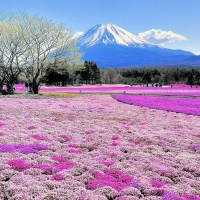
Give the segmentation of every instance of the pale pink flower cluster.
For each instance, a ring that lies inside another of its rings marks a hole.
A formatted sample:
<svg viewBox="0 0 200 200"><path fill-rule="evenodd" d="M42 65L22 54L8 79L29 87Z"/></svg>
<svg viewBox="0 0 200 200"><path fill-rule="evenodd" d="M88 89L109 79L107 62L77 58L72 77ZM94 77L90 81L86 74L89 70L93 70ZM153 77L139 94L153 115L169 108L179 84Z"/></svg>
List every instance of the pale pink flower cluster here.
<svg viewBox="0 0 200 200"><path fill-rule="evenodd" d="M0 147L4 150L0 151L0 199L33 199L39 200L43 199L76 200L105 200L110 199L123 200L172 199L191 200L200 198L200 140L200 116L187 115L182 113L170 112L125 104L117 101L108 94L83 94L78 97L68 98L35 99L5 98L0 98Z"/></svg>

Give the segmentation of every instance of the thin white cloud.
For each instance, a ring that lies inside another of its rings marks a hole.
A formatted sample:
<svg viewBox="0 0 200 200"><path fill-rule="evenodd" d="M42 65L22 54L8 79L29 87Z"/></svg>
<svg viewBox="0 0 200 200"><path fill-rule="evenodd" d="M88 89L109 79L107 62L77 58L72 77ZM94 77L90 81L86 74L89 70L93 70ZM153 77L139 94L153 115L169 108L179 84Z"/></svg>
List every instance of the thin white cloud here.
<svg viewBox="0 0 200 200"><path fill-rule="evenodd" d="M139 33L138 37L139 37L145 40L158 45L164 46L164 44L169 42L170 43L177 41L187 40L187 38L179 34L175 33L174 33L171 31L165 31L158 29L154 30L156 29L152 29L144 32L140 33Z"/></svg>

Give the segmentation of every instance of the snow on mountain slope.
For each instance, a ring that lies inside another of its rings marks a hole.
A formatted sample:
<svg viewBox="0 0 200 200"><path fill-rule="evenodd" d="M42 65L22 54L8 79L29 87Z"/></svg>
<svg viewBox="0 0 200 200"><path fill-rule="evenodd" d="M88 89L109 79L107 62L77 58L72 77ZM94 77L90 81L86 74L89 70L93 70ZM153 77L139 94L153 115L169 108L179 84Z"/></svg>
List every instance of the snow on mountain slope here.
<svg viewBox="0 0 200 200"><path fill-rule="evenodd" d="M104 45L111 44L116 44L129 47L138 47L142 48L149 47L160 47L152 43L148 42L144 40L117 26L112 24L97 24L84 33L78 37L77 41L79 46L86 48L87 48L91 47L100 43L101 44L103 43Z"/></svg>
<svg viewBox="0 0 200 200"><path fill-rule="evenodd" d="M193 57L188 60L186 59L190 56L194 55L190 52L179 50L175 50L164 48L144 40L121 28L115 25L111 24L99 24L94 26L84 33L78 34L77 41L77 45L80 46L80 52L85 52L81 60L92 60L96 62L99 67L113 67L148 66L175 65L179 65L191 63L195 64L200 62L197 58L194 63Z"/></svg>

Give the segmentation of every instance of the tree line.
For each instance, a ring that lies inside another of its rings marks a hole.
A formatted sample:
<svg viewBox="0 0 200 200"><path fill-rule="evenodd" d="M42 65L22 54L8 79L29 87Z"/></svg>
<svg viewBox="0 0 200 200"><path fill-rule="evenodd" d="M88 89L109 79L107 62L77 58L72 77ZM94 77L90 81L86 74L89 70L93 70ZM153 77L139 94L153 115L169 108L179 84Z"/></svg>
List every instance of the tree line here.
<svg viewBox="0 0 200 200"><path fill-rule="evenodd" d="M64 66L64 65L61 67L47 68L48 74L46 77L43 82L47 84L47 85L66 86L66 85L83 84L97 84L101 83L100 72L100 71L97 65L94 61L85 61L84 63L79 65L75 68L76 67Z"/></svg>
<svg viewBox="0 0 200 200"><path fill-rule="evenodd" d="M200 85L200 68L192 69L190 67L186 68L168 67L162 67L126 68L109 68L99 69L97 65L94 61L85 61L83 65L77 68L77 71L74 71L73 76L70 77L67 71L63 74L64 69L60 72L57 70L50 74L46 83L50 85L56 85L63 86L69 84L71 85L76 84L119 84L140 85L144 85L148 86L150 84L154 86L160 86L170 84L179 83L183 83L191 85Z"/></svg>
<svg viewBox="0 0 200 200"><path fill-rule="evenodd" d="M192 68L188 66L188 68L180 68L182 67L177 68L177 66L173 66L175 67L151 67L129 68L109 68L101 69L101 79L102 83L107 84L119 84L140 85L144 85L148 86L149 84L153 85L153 86L157 84L158 86L176 83L185 83L191 85L200 85L200 67L195 69Z"/></svg>

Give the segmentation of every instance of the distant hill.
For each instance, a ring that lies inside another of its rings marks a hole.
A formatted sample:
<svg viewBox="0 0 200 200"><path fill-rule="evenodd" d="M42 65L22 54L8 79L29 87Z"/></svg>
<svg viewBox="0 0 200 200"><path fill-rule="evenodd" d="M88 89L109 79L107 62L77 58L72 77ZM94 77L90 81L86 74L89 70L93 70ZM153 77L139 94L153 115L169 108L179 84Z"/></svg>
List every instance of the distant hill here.
<svg viewBox="0 0 200 200"><path fill-rule="evenodd" d="M144 40L117 26L112 24L99 24L94 26L84 33L80 34L77 39L77 43L80 47L80 51L85 52L82 60L92 60L96 62L100 68L113 67L145 66L171 65L200 65L200 61L199 56L196 56L192 53L187 51L167 49Z"/></svg>

